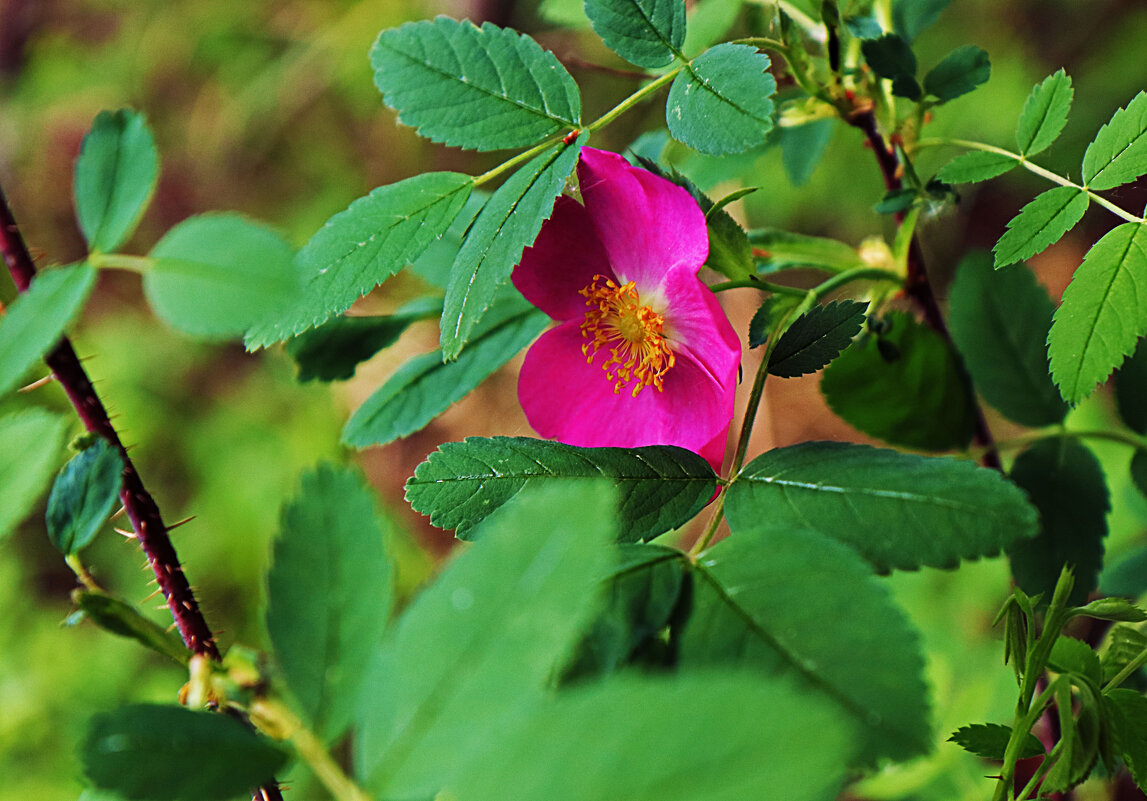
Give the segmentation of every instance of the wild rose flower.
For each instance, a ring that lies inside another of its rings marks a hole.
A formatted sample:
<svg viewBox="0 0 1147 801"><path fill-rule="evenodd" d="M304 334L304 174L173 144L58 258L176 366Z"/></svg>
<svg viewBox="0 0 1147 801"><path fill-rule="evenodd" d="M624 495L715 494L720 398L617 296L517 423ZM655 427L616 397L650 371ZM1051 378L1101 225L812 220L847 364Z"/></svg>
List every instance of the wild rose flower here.
<svg viewBox="0 0 1147 801"><path fill-rule="evenodd" d="M676 445L698 452L719 470L732 417L741 343L711 290L695 276L709 253L705 217L688 191L647 171L633 167L617 154L584 148L577 171L584 205L566 196L558 197L553 214L512 274L513 283L529 301L559 322L530 347L519 375L519 397L529 423L541 436L580 446Z"/></svg>

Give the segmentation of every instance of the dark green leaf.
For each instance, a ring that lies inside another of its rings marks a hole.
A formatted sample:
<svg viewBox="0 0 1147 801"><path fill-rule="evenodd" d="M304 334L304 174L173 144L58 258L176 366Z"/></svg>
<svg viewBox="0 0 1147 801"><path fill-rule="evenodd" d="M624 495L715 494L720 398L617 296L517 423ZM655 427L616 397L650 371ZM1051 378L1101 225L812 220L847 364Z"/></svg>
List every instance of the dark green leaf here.
<svg viewBox="0 0 1147 801"><path fill-rule="evenodd" d="M944 166L937 174L938 179L949 184L973 183L987 180L1003 174L1017 166L1019 162L1011 156L983 151L972 151L958 156Z"/></svg>
<svg viewBox="0 0 1147 801"><path fill-rule="evenodd" d="M95 282L95 270L83 264L38 273L28 290L14 301L0 318L0 396L6 394L17 385L30 368L38 362L58 341L72 321L76 318Z"/></svg>
<svg viewBox="0 0 1147 801"><path fill-rule="evenodd" d="M276 233L263 225L235 213L212 213L192 217L171 228L152 249L150 255L155 261L143 278L144 290L155 312L171 326L189 335L208 337L224 337L242 334L298 300L299 287L292 247Z"/></svg>
<svg viewBox="0 0 1147 801"><path fill-rule="evenodd" d="M1002 761L1012 732L1010 727L998 724L974 724L960 728L948 740L956 743L966 750L985 759ZM1029 732L1023 740L1018 758L1023 759L1044 755L1046 753L1041 741Z"/></svg>
<svg viewBox="0 0 1147 801"><path fill-rule="evenodd" d="M1103 620L1122 622L1141 622L1147 619L1147 612L1123 598L1099 598L1079 608L1077 613L1090 617Z"/></svg>
<svg viewBox="0 0 1147 801"><path fill-rule="evenodd" d="M367 786L380 797L428 798L452 782L454 772L473 755L489 760L489 744L539 701L555 667L564 660L597 610L594 588L607 569L608 543L616 537L613 490L604 482L584 479L530 490L486 520L476 543L449 564L435 583L416 598L392 631L369 672L359 706L359 735L356 739L356 765Z"/></svg>
<svg viewBox="0 0 1147 801"><path fill-rule="evenodd" d="M863 16L850 16L844 18L844 25L851 35L859 39L874 39L878 38L883 34L883 30L875 17L870 15Z"/></svg>
<svg viewBox="0 0 1147 801"><path fill-rule="evenodd" d="M406 483L406 498L415 510L430 516L432 525L454 530L462 540L474 536L472 529L492 512L531 486L564 484L575 478L602 477L618 488L619 536L626 542L648 539L689 522L707 503L716 487L716 477L706 461L695 453L672 446L649 446L638 448L583 448L546 440L502 437L486 438L471 437L462 442L444 444L416 469L414 476Z"/></svg>
<svg viewBox="0 0 1147 801"><path fill-rule="evenodd" d="M581 147L589 136L583 133L574 143L551 148L533 159L511 176L493 195L476 218L453 264L442 313L440 342L445 360L456 359L482 316L494 301L498 288L509 280L513 268L520 260L524 249L534 241L544 221L549 218L555 201L575 167Z"/></svg>
<svg viewBox="0 0 1147 801"><path fill-rule="evenodd" d="M286 755L269 740L258 735L229 715L162 705L131 705L93 717L81 748L85 774L97 788L117 792L125 798L143 801L211 801L235 798L270 780L286 761Z"/></svg>
<svg viewBox="0 0 1147 801"><path fill-rule="evenodd" d="M1074 438L1050 438L1037 443L1018 456L1011 471L1011 479L1025 491L1040 513L1040 532L1034 539L1019 542L1009 547L1008 552L1016 582L1028 594L1044 593L1050 598L1062 568L1066 564L1074 566L1075 583L1069 603L1082 604L1097 584L1104 550L1103 541L1107 534L1106 515L1110 505L1104 474L1093 454Z"/></svg>
<svg viewBox="0 0 1147 801"><path fill-rule="evenodd" d="M680 0L585 0L585 11L595 31L612 50L631 63L646 68L664 67L673 61L675 52L680 51L685 38L686 24L686 5Z"/></svg>
<svg viewBox="0 0 1147 801"><path fill-rule="evenodd" d="M916 189L905 188L888 191L879 203L874 206L874 211L880 214L899 214L908 211L914 204L918 196Z"/></svg>
<svg viewBox="0 0 1147 801"><path fill-rule="evenodd" d="M885 756L899 761L926 752L931 745L928 692L923 679L924 663L915 631L889 594L888 588L852 550L798 524L781 527L738 527L735 534L702 554L696 564L696 594L693 611L681 640L683 666L731 664L799 678L837 702L840 711L862 732L860 761L868 765Z"/></svg>
<svg viewBox="0 0 1147 801"><path fill-rule="evenodd" d="M978 252L968 256L960 263L950 293L950 331L976 386L985 399L1011 420L1033 428L1061 423L1068 410L1049 374L1045 344L1054 311L1053 302L1028 267L1019 264L1001 271L993 271L991 259L986 253Z"/></svg>
<svg viewBox="0 0 1147 801"><path fill-rule="evenodd" d="M3 445L5 458L0 460L0 543L4 540L20 521L29 514L36 501L45 488L57 464L57 458L66 425L63 418L37 408L30 408L16 413L0 416L0 441Z"/></svg>
<svg viewBox="0 0 1147 801"><path fill-rule="evenodd" d="M1141 338L1131 356L1125 360L1114 375L1116 407L1123 423L1138 434L1147 434L1147 340Z"/></svg>
<svg viewBox="0 0 1147 801"><path fill-rule="evenodd" d="M143 616L137 609L115 598L99 592L76 590L72 598L84 615L102 628L115 634L135 640L154 651L186 666L190 654L182 642L172 635L169 631Z"/></svg>
<svg viewBox="0 0 1147 801"><path fill-rule="evenodd" d="M1028 259L1056 242L1082 218L1089 205L1088 194L1074 187L1056 187L1042 193L1026 205L1008 224L1008 229L1001 237L994 248L996 268L1002 267Z"/></svg>
<svg viewBox="0 0 1147 801"><path fill-rule="evenodd" d="M916 101L922 100L923 95L923 91L916 79L908 75L899 75L892 80L892 94L899 97L904 97Z"/></svg>
<svg viewBox="0 0 1147 801"><path fill-rule="evenodd" d="M1129 770L1141 790L1147 788L1147 699L1140 693L1127 689L1115 689L1105 694L1104 698L1115 725L1120 751Z"/></svg>
<svg viewBox="0 0 1147 801"><path fill-rule="evenodd" d="M972 91L978 86L986 82L990 76L990 61L987 52L971 44L955 49L925 75L923 88L925 92L935 97L942 103Z"/></svg>
<svg viewBox="0 0 1147 801"><path fill-rule="evenodd" d="M892 80L901 77L911 78L915 75L917 67L916 57L907 41L897 34L886 34L880 38L861 41L861 49L865 60L874 73L883 78Z"/></svg>
<svg viewBox="0 0 1147 801"><path fill-rule="evenodd" d="M72 458L60 472L50 493L46 513L47 533L54 546L67 556L73 554L88 545L106 522L119 501L124 463L119 451L101 437L97 437L92 445Z"/></svg>
<svg viewBox="0 0 1147 801"><path fill-rule="evenodd" d="M778 294L769 297L764 300L750 321L749 334L749 348L755 348L764 344L774 327L800 302L800 298L792 295L782 295Z"/></svg>
<svg viewBox="0 0 1147 801"><path fill-rule="evenodd" d="M1122 555L1118 560L1107 562L1100 576L1099 587L1101 594L1114 595L1130 598L1137 598L1147 592L1147 546L1139 546Z"/></svg>
<svg viewBox="0 0 1147 801"><path fill-rule="evenodd" d="M1048 667L1055 672L1064 673L1074 673L1089 680L1097 686L1102 682L1102 674L1099 657L1092 648L1080 640L1062 634L1054 643L1049 658Z"/></svg>
<svg viewBox="0 0 1147 801"><path fill-rule="evenodd" d="M1021 155L1030 156L1043 151L1056 140L1066 124L1074 93L1071 79L1062 68L1035 86L1026 101L1016 129L1016 141Z"/></svg>
<svg viewBox="0 0 1147 801"><path fill-rule="evenodd" d="M821 390L833 411L858 430L891 443L923 450L943 450L965 447L971 439L974 428L974 402L964 371L951 347L935 332L904 313L896 312L881 320L881 331L858 340L826 369L821 384Z"/></svg>
<svg viewBox="0 0 1147 801"><path fill-rule="evenodd" d="M1130 465L1130 476L1134 484L1141 494L1147 496L1147 449L1137 449L1132 457Z"/></svg>
<svg viewBox="0 0 1147 801"><path fill-rule="evenodd" d="M930 458L846 443L816 442L771 450L748 464L728 491L726 513L733 532L758 531L769 533L799 529L811 529L852 546L879 570L955 567L959 560L990 556L1037 531L1037 514L1019 489L996 471L948 458Z"/></svg>
<svg viewBox="0 0 1147 801"><path fill-rule="evenodd" d="M1107 647L1101 661L1104 673L1103 678L1104 682L1108 682L1122 671L1130 664L1142 655L1147 648L1147 636L1136 628L1131 626L1119 625L1112 628L1107 640Z"/></svg>
<svg viewBox="0 0 1147 801"><path fill-rule="evenodd" d="M768 264L775 269L804 266L821 268L833 272L838 272L866 265L855 249L844 243L830 238L803 235L775 229L753 229L749 234L750 243L767 254Z"/></svg>
<svg viewBox="0 0 1147 801"><path fill-rule="evenodd" d="M768 71L770 61L768 56L747 45L724 43L711 48L691 62L674 80L667 99L666 119L669 130L675 139L702 153L716 155L742 152L762 144L773 125L774 106L771 98L776 90L776 81Z"/></svg>
<svg viewBox="0 0 1147 801"><path fill-rule="evenodd" d="M1085 152L1082 168L1084 186L1095 191L1110 189L1132 181L1147 173L1147 91L1142 91L1124 108L1118 109L1108 123L1101 128Z"/></svg>
<svg viewBox="0 0 1147 801"><path fill-rule="evenodd" d="M921 32L935 23L941 13L949 5L949 0L895 0L892 4L892 13L893 29L901 36L911 43Z"/></svg>
<svg viewBox="0 0 1147 801"><path fill-rule="evenodd" d="M1073 404L1085 399L1135 348L1138 338L1147 332L1147 300L1139 288L1147 271L1147 226L1136 223L1125 223L1109 231L1088 252L1063 295L1049 334L1048 345L1052 375L1064 399Z"/></svg>
<svg viewBox="0 0 1147 801"><path fill-rule="evenodd" d="M121 109L114 112L104 111L97 115L89 132L85 135L74 173L74 191L77 219L91 251L112 252L130 236L146 208L157 183L159 163L154 139L143 115L129 109Z"/></svg>
<svg viewBox="0 0 1147 801"><path fill-rule="evenodd" d="M821 119L797 126L779 128L779 139L782 151L782 164L791 183L798 187L806 184L822 158L836 128L836 119Z"/></svg>
<svg viewBox="0 0 1147 801"><path fill-rule="evenodd" d="M332 741L342 734L354 718L364 671L382 639L392 601L391 567L384 549L385 525L376 508L373 494L355 470L322 466L302 476L299 493L282 511L279 535L274 544L274 561L267 578L268 596L266 623L274 654L287 686L312 727L325 741Z"/></svg>
<svg viewBox="0 0 1147 801"><path fill-rule="evenodd" d="M526 35L485 22L479 29L471 23L440 16L433 20L414 22L381 32L370 52L376 87L384 94L385 104L399 112L399 122L416 128L419 134L438 143L484 151L527 146L566 127L578 127L581 109L577 85L557 59Z"/></svg>
<svg viewBox="0 0 1147 801"><path fill-rule="evenodd" d="M781 337L771 355L768 370L770 374L782 377L793 377L816 372L826 365L848 346L863 325L868 304L854 301L841 301L816 306L793 321Z"/></svg>

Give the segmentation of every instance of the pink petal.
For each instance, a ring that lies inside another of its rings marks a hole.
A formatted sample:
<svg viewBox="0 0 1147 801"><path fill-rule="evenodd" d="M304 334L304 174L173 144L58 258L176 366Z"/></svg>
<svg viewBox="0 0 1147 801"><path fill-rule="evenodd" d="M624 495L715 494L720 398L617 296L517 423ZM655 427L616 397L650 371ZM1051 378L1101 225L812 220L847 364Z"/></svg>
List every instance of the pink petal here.
<svg viewBox="0 0 1147 801"><path fill-rule="evenodd" d="M735 372L741 357L740 340L712 291L688 269L682 268L670 272L666 277L662 291L668 302L665 318L665 332L674 351L688 353L710 371L716 381L724 384L730 371Z"/></svg>
<svg viewBox="0 0 1147 801"><path fill-rule="evenodd" d="M583 147L578 168L579 183L584 202L616 275L624 282L633 280L640 289L659 285L665 273L673 267L689 267L695 274L708 255L708 235L704 216L694 199L686 190L645 170L633 167L617 154Z"/></svg>
<svg viewBox="0 0 1147 801"><path fill-rule="evenodd" d="M585 297L577 293L590 284L597 274L613 279L614 275L607 260L605 251L595 234L593 224L585 208L572 198L561 196L557 200L551 218L544 223L534 244L526 249L519 265L514 268L512 275L513 284L531 303L557 320L583 319L586 309Z"/></svg>

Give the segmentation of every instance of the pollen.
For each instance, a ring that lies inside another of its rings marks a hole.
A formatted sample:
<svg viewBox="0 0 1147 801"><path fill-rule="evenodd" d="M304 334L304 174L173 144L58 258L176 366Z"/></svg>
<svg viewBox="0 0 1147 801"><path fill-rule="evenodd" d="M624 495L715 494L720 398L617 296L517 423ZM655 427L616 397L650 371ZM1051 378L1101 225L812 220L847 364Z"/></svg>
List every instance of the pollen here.
<svg viewBox="0 0 1147 801"><path fill-rule="evenodd" d="M600 350L608 350L610 356L601 364L607 379L613 383L616 395L632 384L631 394L635 398L645 388L651 386L662 392L664 375L674 366L675 356L664 335L664 317L642 303L634 281L619 285L611 279L596 274L591 283L578 292L586 298L587 311L580 328L586 341L581 348L590 364Z"/></svg>

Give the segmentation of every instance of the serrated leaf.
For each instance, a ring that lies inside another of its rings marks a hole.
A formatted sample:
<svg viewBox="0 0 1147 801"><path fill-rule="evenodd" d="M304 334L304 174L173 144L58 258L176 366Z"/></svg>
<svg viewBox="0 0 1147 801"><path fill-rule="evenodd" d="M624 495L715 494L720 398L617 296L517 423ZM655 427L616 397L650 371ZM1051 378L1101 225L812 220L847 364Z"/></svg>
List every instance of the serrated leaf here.
<svg viewBox="0 0 1147 801"><path fill-rule="evenodd" d="M683 0L585 0L585 11L595 31L608 47L630 63L649 69L668 66L684 43L686 28L686 9Z"/></svg>
<svg viewBox="0 0 1147 801"><path fill-rule="evenodd" d="M1108 637L1107 647L1101 659L1101 663L1103 667L1103 681L1108 682L1139 657L1147 647L1147 636L1134 627L1122 625L1113 626Z"/></svg>
<svg viewBox="0 0 1147 801"><path fill-rule="evenodd" d="M133 639L154 651L184 665L188 664L189 652L182 642L167 630L145 617L135 608L118 599L99 592L76 590L73 594L73 600L86 617L101 628L121 636Z"/></svg>
<svg viewBox="0 0 1147 801"><path fill-rule="evenodd" d="M928 692L922 676L924 666L917 635L886 589L856 553L838 542L796 524L785 527L741 526L735 534L698 556L694 608L682 637L681 664L687 667L729 664L797 678L834 700L843 714L861 732L859 761L868 765L883 757L902 760L927 751L931 745ZM878 626L856 626L858 620L881 621ZM817 592L806 591L813 582Z"/></svg>
<svg viewBox="0 0 1147 801"><path fill-rule="evenodd" d="M1147 300L1141 288L1147 278L1147 226L1136 223L1125 223L1109 231L1088 252L1064 293L1048 336L1048 348L1052 375L1064 399L1073 404L1085 399L1136 346L1137 339L1147 331Z"/></svg>
<svg viewBox="0 0 1147 801"><path fill-rule="evenodd" d="M1093 649L1082 641L1066 635L1062 635L1054 642L1049 658L1048 666L1051 670L1061 673L1073 673L1088 679L1096 685L1101 684L1102 680L1101 669L1099 657Z"/></svg>
<svg viewBox="0 0 1147 801"><path fill-rule="evenodd" d="M981 252L967 256L959 265L950 293L950 331L979 392L991 405L1013 421L1031 427L1054 425L1062 422L1068 410L1049 374L1045 345L1054 310L1051 298L1026 265L1017 265L1001 271L993 270L990 256Z"/></svg>
<svg viewBox="0 0 1147 801"><path fill-rule="evenodd" d="M0 318L0 396L5 395L17 385L31 367L39 361L55 345L81 309L95 282L95 272L89 265L83 264L38 273L27 290L12 303Z"/></svg>
<svg viewBox="0 0 1147 801"><path fill-rule="evenodd" d="M803 235L776 229L763 228L749 231L750 243L766 254L767 264L774 270L790 267L805 266L821 268L833 272L840 272L857 267L863 267L864 263L854 248L840 241L828 238Z"/></svg>
<svg viewBox="0 0 1147 801"><path fill-rule="evenodd" d="M648 539L684 524L702 509L716 489L716 476L701 456L674 446L649 446L638 448L583 448L547 440L503 437L485 438L471 437L462 442L444 444L416 469L414 476L406 483L406 497L416 511L429 515L434 526L456 530L457 537L468 540L474 536L473 529L492 512L533 485L560 485L579 478L602 477L618 488L619 536L626 542Z"/></svg>
<svg viewBox="0 0 1147 801"><path fill-rule="evenodd" d="M1140 790L1147 788L1147 698L1133 690L1118 688L1104 694L1104 699L1115 725L1120 753Z"/></svg>
<svg viewBox="0 0 1147 801"><path fill-rule="evenodd" d="M355 764L366 785L381 797L429 797L452 782L455 773L473 753L489 758L488 743L495 741L538 702L554 668L564 660L596 610L595 586L606 570L609 551L605 546L617 536L613 491L605 482L585 479L529 490L485 522L475 544L450 563L435 582L412 603L390 634L370 669L360 702Z"/></svg>
<svg viewBox="0 0 1147 801"><path fill-rule="evenodd" d="M6 538L20 521L30 513L37 499L46 487L55 467L66 424L63 418L37 408L30 408L16 413L0 416L0 438L6 457L0 461L0 543Z"/></svg>
<svg viewBox="0 0 1147 801"><path fill-rule="evenodd" d="M952 51L925 75L923 86L925 92L935 97L943 103L970 92L990 78L990 60L986 51L973 45L966 45Z"/></svg>
<svg viewBox="0 0 1147 801"><path fill-rule="evenodd" d="M1077 610L1078 614L1103 620L1126 622L1141 622L1147 619L1147 612L1124 598L1107 597L1094 600L1081 607Z"/></svg>
<svg viewBox="0 0 1147 801"><path fill-rule="evenodd" d="M270 228L235 213L209 213L188 218L172 228L162 237L149 254L155 262L143 275L144 290L153 309L168 324L188 335L211 338L237 336L274 315L297 300L299 289L292 247Z"/></svg>
<svg viewBox="0 0 1147 801"><path fill-rule="evenodd" d="M899 35L890 33L884 35L877 39L870 39L861 41L861 49L866 62L875 74L886 79L911 78L915 75L917 67L916 58L908 42Z"/></svg>
<svg viewBox="0 0 1147 801"><path fill-rule="evenodd" d="M376 87L383 93L386 104L399 113L399 122L416 128L420 135L441 144L485 151L520 147L532 144L567 127L579 126L581 107L576 83L557 59L528 36L486 22L479 28L471 23L440 16L431 21L412 22L382 32L370 51Z"/></svg>
<svg viewBox="0 0 1147 801"><path fill-rule="evenodd" d="M770 374L782 377L793 377L816 372L829 363L847 347L863 325L868 304L854 301L840 301L816 306L793 321L781 337L771 355L768 370Z"/></svg>
<svg viewBox="0 0 1147 801"><path fill-rule="evenodd" d="M92 445L72 458L59 473L49 496L46 514L47 533L53 545L67 557L89 545L118 504L124 466L121 454L102 437L98 437Z"/></svg>
<svg viewBox="0 0 1147 801"><path fill-rule="evenodd" d="M116 792L125 798L143 801L221 801L239 796L270 780L288 757L269 740L258 735L239 721L225 714L192 710L178 706L141 704L127 706L95 716L88 727L81 749L85 774L97 788Z"/></svg>
<svg viewBox="0 0 1147 801"><path fill-rule="evenodd" d="M1037 531L1037 514L1021 490L994 471L965 461L924 457L848 443L815 442L771 450L749 463L727 491L726 514L734 533L747 530L770 533L793 529L811 529L852 546L878 570L953 567L961 560L990 556Z"/></svg>
<svg viewBox="0 0 1147 801"><path fill-rule="evenodd" d="M1127 106L1116 111L1109 122L1100 129L1095 138L1085 151L1082 168L1084 186L1094 191L1110 189L1132 181L1147 173L1147 91L1141 91Z"/></svg>
<svg viewBox="0 0 1147 801"><path fill-rule="evenodd" d="M1038 154L1049 147L1059 136L1066 124L1074 94L1071 79L1062 68L1034 86L1026 101L1016 131L1016 141L1020 153L1026 156Z"/></svg>
<svg viewBox="0 0 1147 801"><path fill-rule="evenodd" d="M338 738L354 719L364 672L381 640L392 604L391 565L383 547L387 525L378 514L373 494L356 471L325 465L303 474L297 495L282 510L279 535L275 541L273 563L268 574L266 624L276 661L291 693L312 729L327 743Z"/></svg>
<svg viewBox="0 0 1147 801"><path fill-rule="evenodd" d="M935 23L941 12L949 5L949 0L895 0L892 4L892 17L893 27L895 32L910 42L914 41L921 32Z"/></svg>
<svg viewBox="0 0 1147 801"><path fill-rule="evenodd" d="M103 111L98 114L83 141L74 174L74 194L77 218L90 250L111 253L131 235L151 198L158 178L159 160L154 139L143 115L130 109L121 109L113 112Z"/></svg>
<svg viewBox="0 0 1147 801"><path fill-rule="evenodd" d="M778 294L766 298L751 319L749 329L749 348L755 348L764 344L774 327L800 302L800 298L795 296Z"/></svg>
<svg viewBox="0 0 1147 801"><path fill-rule="evenodd" d="M1062 238L1083 216L1089 205L1089 196L1076 187L1056 187L1042 193L1024 206L1016 217L1009 221L1007 229L994 247L995 259L994 263L997 268L1025 260L1039 253Z"/></svg>
<svg viewBox="0 0 1147 801"><path fill-rule="evenodd" d="M1010 156L984 151L972 151L958 156L946 164L936 175L937 179L949 184L973 183L988 180L1008 172L1018 165L1018 161Z"/></svg>
<svg viewBox="0 0 1147 801"><path fill-rule="evenodd" d="M948 741L958 744L966 750L985 759L1000 761L1004 760L1004 754L1012 733L1011 727L1002 724L974 724L963 727L952 734ZM1039 739L1029 732L1022 741L1018 758L1023 759L1044 755L1046 751Z"/></svg>
<svg viewBox="0 0 1147 801"><path fill-rule="evenodd" d="M837 126L836 119L822 119L795 126L779 127L779 140L782 151L782 165L792 185L798 187L806 184L822 158Z"/></svg>
<svg viewBox="0 0 1147 801"><path fill-rule="evenodd" d="M514 266L520 261L524 249L534 241L577 162L581 147L589 137L584 132L573 144L559 145L537 156L516 172L493 194L475 220L452 265L450 282L447 287L442 317L440 342L445 360L456 359L483 315L493 302L499 287L508 282Z"/></svg>
<svg viewBox="0 0 1147 801"><path fill-rule="evenodd" d="M290 338L343 312L364 295L419 257L449 228L466 203L473 185L470 176L447 172L430 172L374 189L369 195L353 201L347 209L333 216L313 235L294 260L300 286L298 301L257 323L245 338L249 349Z"/></svg>
<svg viewBox="0 0 1147 801"><path fill-rule="evenodd" d="M1017 456L1011 472L1011 479L1027 493L1040 515L1040 531L1035 538L1015 543L1008 550L1015 582L1028 594L1044 593L1050 598L1064 564L1074 565L1075 584L1068 603L1081 604L1097 585L1103 554L1103 541L1107 533L1106 515L1110 505L1105 478L1101 467L1090 450L1073 438L1048 438L1037 443Z"/></svg>
<svg viewBox="0 0 1147 801"><path fill-rule="evenodd" d="M1147 340L1141 338L1131 356L1125 360L1114 374L1114 382L1116 406L1120 418L1127 427L1139 434L1147 434Z"/></svg>
<svg viewBox="0 0 1147 801"><path fill-rule="evenodd" d="M696 58L677 75L670 89L666 109L666 123L673 138L704 154L719 155L742 152L762 144L773 125L774 106L771 98L776 92L776 81L768 71L770 58L749 45L722 43L711 48Z"/></svg>

